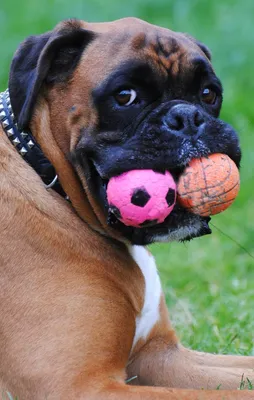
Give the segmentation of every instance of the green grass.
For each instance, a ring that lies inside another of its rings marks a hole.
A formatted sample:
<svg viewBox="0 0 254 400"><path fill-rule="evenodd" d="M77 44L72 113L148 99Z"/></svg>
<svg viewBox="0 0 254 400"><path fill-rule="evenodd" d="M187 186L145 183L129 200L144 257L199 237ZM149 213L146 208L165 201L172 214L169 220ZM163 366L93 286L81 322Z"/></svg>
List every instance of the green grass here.
<svg viewBox="0 0 254 400"><path fill-rule="evenodd" d="M247 378L245 380L244 374L241 379L241 381L240 385L239 390L254 390L254 387L252 382Z"/></svg>
<svg viewBox="0 0 254 400"><path fill-rule="evenodd" d="M213 218L213 223L222 231L240 243L242 247L213 228L213 234L186 244L167 244L151 246L156 256L172 320L183 343L194 348L215 352L249 354L254 354L253 340L254 324L253 312L254 304L254 260L243 248L254 255L254 120L254 81L253 76L254 54L254 26L253 22L254 8L254 0L222 0L218 1L204 0L131 0L124 2L117 0L76 0L72 2L65 0L1 0L0 11L1 62L0 77L0 88L5 90L10 60L19 42L30 34L40 33L52 28L61 18L76 17L88 20L109 20L125 16L134 15L160 25L191 34L207 44L212 51L215 68L224 85L224 102L222 117L232 124L240 134L243 152L240 195L234 205L223 214Z"/></svg>

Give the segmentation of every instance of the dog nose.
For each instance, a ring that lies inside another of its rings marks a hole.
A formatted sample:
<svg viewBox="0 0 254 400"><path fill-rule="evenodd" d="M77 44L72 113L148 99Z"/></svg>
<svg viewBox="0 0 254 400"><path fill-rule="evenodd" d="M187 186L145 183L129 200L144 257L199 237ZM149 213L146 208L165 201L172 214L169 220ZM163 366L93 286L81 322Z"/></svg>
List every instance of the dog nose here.
<svg viewBox="0 0 254 400"><path fill-rule="evenodd" d="M202 130L201 127L204 125L205 121L203 117L201 112L197 108L197 107L193 105L183 104L178 104L173 106L170 110L165 117L165 121L171 132L176 135L181 136L193 136L198 137Z"/></svg>

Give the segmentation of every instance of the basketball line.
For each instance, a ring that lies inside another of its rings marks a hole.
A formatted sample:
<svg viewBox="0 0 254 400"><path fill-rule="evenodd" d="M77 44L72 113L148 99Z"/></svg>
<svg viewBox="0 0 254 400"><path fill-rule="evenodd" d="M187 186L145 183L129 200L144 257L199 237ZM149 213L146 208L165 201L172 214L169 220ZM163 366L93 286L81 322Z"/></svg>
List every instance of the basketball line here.
<svg viewBox="0 0 254 400"><path fill-rule="evenodd" d="M219 182L213 185L209 186L207 183L205 172L205 168L202 161L201 162L201 166L204 178L204 179L206 186L205 188L201 188L194 191L185 192L186 194L190 194L194 192L198 192L202 191L206 189L212 189L224 185L225 181L227 181L230 176L232 172L232 169L230 164L228 161L229 171L226 177L222 180L224 181L219 181ZM186 191L188 189L185 184L185 182L184 183L184 187ZM233 189L236 185L232 188ZM187 186L189 186L188 184ZM187 176L187 173L186 174ZM183 176L184 178L184 175Z"/></svg>
<svg viewBox="0 0 254 400"><path fill-rule="evenodd" d="M184 198L193 193L200 193L201 191L201 193L207 188L200 188L200 189L193 191L189 192L185 192L184 195L181 195L182 198ZM239 186L239 182L237 181L231 188L226 191L225 191L219 195L223 195L228 193L234 189L238 186ZM216 198L218 195L218 193L217 193L213 195L206 195L210 198ZM209 190L216 187L217 186L213 186L213 187L208 188Z"/></svg>
<svg viewBox="0 0 254 400"><path fill-rule="evenodd" d="M195 209L201 206L207 205L205 206L207 206L209 210L213 210L212 209L225 204L231 203L236 199L234 198L223 202L218 203L220 204L209 205L209 208L207 204L208 203L199 203L198 205L186 207L185 208L189 210L191 209ZM198 214L201 215L202 217L202 214ZM223 209L222 211L224 211Z"/></svg>
<svg viewBox="0 0 254 400"><path fill-rule="evenodd" d="M207 197L209 197L208 189L207 185L208 186L207 180L206 178L205 169L203 164L202 159L200 159L201 163L201 165L203 176L205 183L205 192L207 193ZM202 193L204 194L203 190ZM217 184L216 187L218 186ZM204 197L203 195L202 197Z"/></svg>

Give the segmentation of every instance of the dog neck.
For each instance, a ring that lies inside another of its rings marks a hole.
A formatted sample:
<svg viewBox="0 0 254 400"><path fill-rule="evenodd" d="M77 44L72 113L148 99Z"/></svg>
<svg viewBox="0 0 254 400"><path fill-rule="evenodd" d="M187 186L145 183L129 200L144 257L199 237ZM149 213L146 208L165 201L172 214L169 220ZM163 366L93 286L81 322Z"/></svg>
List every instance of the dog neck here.
<svg viewBox="0 0 254 400"><path fill-rule="evenodd" d="M5 92L0 93L0 124L9 140L23 159L33 168L43 181L46 189L52 188L59 194L71 203L77 213L91 228L104 236L110 236L120 241L119 234L107 227L103 224L81 188L81 182L77 182L76 174L71 171L65 166L64 170L66 177L61 176L61 169L59 169L59 159L54 166L51 159L51 162L42 150L46 140L48 143L48 138L44 136L42 143L38 144L38 142L29 130L22 131L18 128L17 121L13 112L8 88Z"/></svg>
<svg viewBox="0 0 254 400"><path fill-rule="evenodd" d="M0 93L0 125L2 125L4 131L10 141L22 157L37 173L41 178L47 189L52 188L62 196L66 198L67 197L59 181L54 167L46 157L30 131L20 131L17 125L10 101L9 91L8 89L4 92Z"/></svg>

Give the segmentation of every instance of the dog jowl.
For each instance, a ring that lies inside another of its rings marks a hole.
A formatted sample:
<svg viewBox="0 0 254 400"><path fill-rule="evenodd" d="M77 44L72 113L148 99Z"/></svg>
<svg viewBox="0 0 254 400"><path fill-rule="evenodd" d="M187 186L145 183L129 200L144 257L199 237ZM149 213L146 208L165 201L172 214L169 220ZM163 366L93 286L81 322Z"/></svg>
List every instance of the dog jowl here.
<svg viewBox="0 0 254 400"><path fill-rule="evenodd" d="M222 102L222 86L212 67L210 53L206 47L187 35L156 27L135 19L127 19L107 24L89 24L77 21L68 21L61 24L53 31L37 37L28 38L20 47L12 64L9 87L14 111L22 130L36 123L36 109L43 104L47 104L47 113L54 138L78 174L87 198L100 224L108 231L117 233L137 244L146 244L156 241L185 240L210 233L209 218L189 213L178 204L164 222L150 227L139 228L127 227L114 217L109 218L106 190L108 180L112 177L133 169L151 169L159 171L170 171L176 181L191 159L217 153L227 154L239 167L241 155L237 136L233 128L218 118Z"/></svg>

